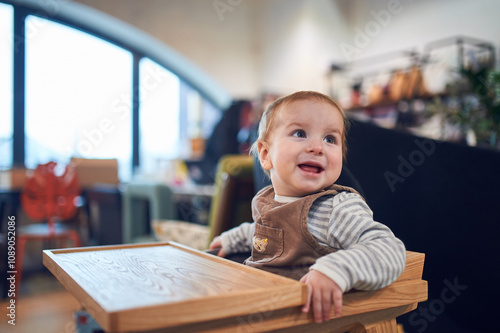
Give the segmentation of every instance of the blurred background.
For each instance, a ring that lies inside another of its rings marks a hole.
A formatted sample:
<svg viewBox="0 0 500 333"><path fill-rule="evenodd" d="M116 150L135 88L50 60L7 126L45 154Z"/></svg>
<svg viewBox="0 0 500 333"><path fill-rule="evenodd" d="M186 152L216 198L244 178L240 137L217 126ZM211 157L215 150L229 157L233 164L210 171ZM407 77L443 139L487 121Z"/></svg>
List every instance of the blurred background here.
<svg viewBox="0 0 500 333"><path fill-rule="evenodd" d="M427 253L424 279L429 280L429 301L401 321L408 332L490 332L495 323L492 305L498 296L481 279L500 277L488 269L496 260L493 236L499 231L498 195L500 159L500 55L500 2L493 0L169 0L49 0L0 0L0 211L2 240L7 230L8 216L15 216L20 234L29 235L29 227L55 218L77 232L82 245L103 245L174 239L203 249L215 234L250 218L248 205L254 192L267 183L247 154L256 132L256 125L265 107L278 97L299 90L317 90L340 102L353 124L348 137L349 153L346 163L379 220L389 225L411 250ZM23 282L19 290L25 298L58 288L42 265L40 250L59 246L48 231L47 241L26 243ZM32 215L45 201L45 188L33 184L38 167L55 161L50 177L71 208L65 216L46 211L43 217ZM441 298L451 283L468 289L457 289L453 303ZM37 199L28 203L21 199L29 190ZM74 330L76 323L64 316L63 324ZM3 286L2 298L7 296L7 286ZM61 327L58 313L54 327ZM237 183L226 181L233 176Z"/></svg>

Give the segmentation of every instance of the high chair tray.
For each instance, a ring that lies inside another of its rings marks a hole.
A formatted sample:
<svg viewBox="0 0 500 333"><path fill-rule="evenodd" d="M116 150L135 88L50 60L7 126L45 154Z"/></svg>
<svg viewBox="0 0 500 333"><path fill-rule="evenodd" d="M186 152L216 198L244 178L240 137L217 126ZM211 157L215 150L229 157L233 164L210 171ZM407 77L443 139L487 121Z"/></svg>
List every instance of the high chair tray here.
<svg viewBox="0 0 500 333"><path fill-rule="evenodd" d="M104 330L115 332L150 330L230 317L297 306L306 303L307 289L305 285L296 281L224 259L171 242L163 243L140 244L49 250L43 251L43 263L64 286L96 320Z"/></svg>

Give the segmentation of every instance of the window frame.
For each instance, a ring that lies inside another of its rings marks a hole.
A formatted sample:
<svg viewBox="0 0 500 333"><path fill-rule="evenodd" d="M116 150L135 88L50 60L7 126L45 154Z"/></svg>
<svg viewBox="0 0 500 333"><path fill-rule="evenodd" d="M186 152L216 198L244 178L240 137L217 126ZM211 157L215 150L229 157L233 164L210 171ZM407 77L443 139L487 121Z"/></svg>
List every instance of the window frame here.
<svg viewBox="0 0 500 333"><path fill-rule="evenodd" d="M84 5L65 0L53 0L49 2L20 1L8 1L2 0L0 2L11 5L13 9L13 40L14 46L13 69L13 136L12 159L13 167L24 167L26 150L25 145L25 66L26 18L30 15L36 16L56 22L95 36L131 52L133 57L132 66L132 133L132 171L140 165L140 132L139 115L140 111L139 80L139 64L142 58L148 58L178 76L182 83L186 84L196 91L207 101L221 111L226 109L231 103L231 98L226 91L203 72L166 45L130 25ZM184 114L185 103L181 102L179 113Z"/></svg>

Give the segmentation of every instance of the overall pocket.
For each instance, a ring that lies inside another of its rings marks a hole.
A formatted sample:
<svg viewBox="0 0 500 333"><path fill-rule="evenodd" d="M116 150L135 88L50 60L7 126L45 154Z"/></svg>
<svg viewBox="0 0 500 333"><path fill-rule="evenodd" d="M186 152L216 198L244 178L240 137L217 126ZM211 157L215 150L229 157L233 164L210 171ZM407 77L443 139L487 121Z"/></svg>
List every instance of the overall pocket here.
<svg viewBox="0 0 500 333"><path fill-rule="evenodd" d="M252 257L252 261L262 263L271 261L279 257L283 253L284 243L284 239L283 230L279 228L274 228L266 226L259 224L255 224L255 233L253 239Z"/></svg>

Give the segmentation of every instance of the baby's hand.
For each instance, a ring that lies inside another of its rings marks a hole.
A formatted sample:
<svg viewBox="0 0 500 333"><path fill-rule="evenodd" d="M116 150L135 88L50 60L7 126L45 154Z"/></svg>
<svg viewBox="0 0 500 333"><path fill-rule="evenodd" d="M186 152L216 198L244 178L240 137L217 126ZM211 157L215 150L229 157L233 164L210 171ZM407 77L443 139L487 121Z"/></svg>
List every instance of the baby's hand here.
<svg viewBox="0 0 500 333"><path fill-rule="evenodd" d="M224 257L226 256L226 254L222 247L222 244L219 236L216 236L212 241L209 246L210 251L211 250L219 248L220 249L218 253L217 252L217 256Z"/></svg>
<svg viewBox="0 0 500 333"><path fill-rule="evenodd" d="M308 298L306 304L302 307L302 311L306 314L309 310L312 302L314 318L316 323L320 323L324 321L329 321L332 304L334 304L334 317L340 317L343 299L342 297L343 293L339 286L330 278L316 270L312 270L301 278L300 282L307 284L308 288Z"/></svg>

